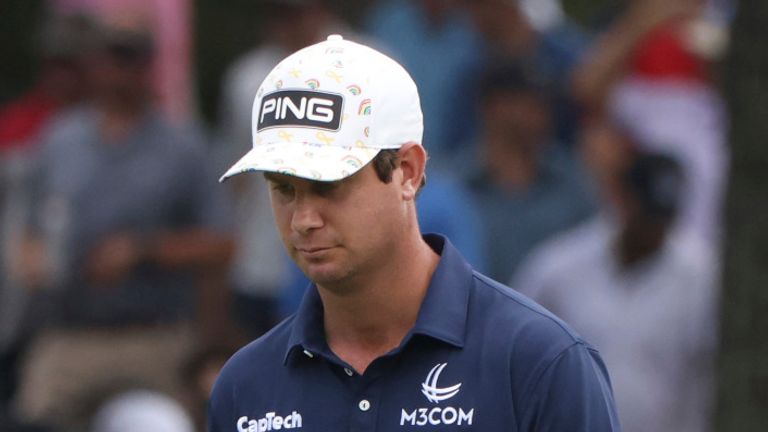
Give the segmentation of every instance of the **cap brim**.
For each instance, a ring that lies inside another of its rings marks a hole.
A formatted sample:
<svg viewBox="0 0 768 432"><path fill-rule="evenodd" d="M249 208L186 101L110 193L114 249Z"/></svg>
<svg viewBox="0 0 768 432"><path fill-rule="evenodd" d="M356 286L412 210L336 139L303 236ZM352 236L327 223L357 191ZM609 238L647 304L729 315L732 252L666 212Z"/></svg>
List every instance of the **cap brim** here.
<svg viewBox="0 0 768 432"><path fill-rule="evenodd" d="M344 147L321 144L281 142L257 145L229 169L219 180L221 182L237 174L256 171L280 173L317 181L337 181L352 175L365 166L379 153L380 149L365 147Z"/></svg>

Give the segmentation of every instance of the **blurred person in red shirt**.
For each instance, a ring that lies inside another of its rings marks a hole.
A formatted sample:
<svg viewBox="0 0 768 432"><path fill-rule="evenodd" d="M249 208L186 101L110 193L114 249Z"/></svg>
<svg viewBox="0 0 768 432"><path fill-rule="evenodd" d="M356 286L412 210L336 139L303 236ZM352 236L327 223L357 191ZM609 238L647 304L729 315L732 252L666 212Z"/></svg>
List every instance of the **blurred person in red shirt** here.
<svg viewBox="0 0 768 432"><path fill-rule="evenodd" d="M34 86L18 99L0 107L0 153L4 154L15 149L34 143L38 134L47 121L56 111L73 106L83 101L88 93L88 85L83 64L85 57L91 48L95 25L91 19L83 15L70 15L68 16L54 16L48 19L38 37L38 47L40 55L39 75Z"/></svg>
<svg viewBox="0 0 768 432"><path fill-rule="evenodd" d="M722 233L721 216L729 156L725 143L727 126L724 102L720 96L713 74L713 64L723 56L728 44L727 27L733 12L733 3L727 0L633 0L598 39L574 73L572 90L588 118L608 116L633 135L645 150L670 154L679 161L691 186L681 205L679 224L688 228L705 241L717 247Z"/></svg>

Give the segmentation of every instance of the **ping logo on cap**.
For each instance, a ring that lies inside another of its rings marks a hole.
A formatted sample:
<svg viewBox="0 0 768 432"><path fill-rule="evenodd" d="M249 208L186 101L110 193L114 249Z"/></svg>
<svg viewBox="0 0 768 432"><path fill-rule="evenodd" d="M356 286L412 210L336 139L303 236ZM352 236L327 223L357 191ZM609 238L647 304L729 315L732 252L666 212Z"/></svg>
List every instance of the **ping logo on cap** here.
<svg viewBox="0 0 768 432"><path fill-rule="evenodd" d="M334 131L339 130L343 111L343 97L338 94L315 91L291 90L282 90L265 95L261 102L257 126L257 131L272 127L282 126L309 127Z"/></svg>

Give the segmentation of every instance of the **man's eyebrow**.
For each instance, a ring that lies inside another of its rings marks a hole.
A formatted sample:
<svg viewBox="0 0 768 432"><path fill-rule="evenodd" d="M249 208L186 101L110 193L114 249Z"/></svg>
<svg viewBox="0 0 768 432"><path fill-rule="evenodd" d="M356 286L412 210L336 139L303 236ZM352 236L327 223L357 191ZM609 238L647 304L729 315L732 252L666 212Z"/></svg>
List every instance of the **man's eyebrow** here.
<svg viewBox="0 0 768 432"><path fill-rule="evenodd" d="M279 177L273 173L269 172L263 172L263 174L264 178L268 181L275 182L279 182L281 181Z"/></svg>

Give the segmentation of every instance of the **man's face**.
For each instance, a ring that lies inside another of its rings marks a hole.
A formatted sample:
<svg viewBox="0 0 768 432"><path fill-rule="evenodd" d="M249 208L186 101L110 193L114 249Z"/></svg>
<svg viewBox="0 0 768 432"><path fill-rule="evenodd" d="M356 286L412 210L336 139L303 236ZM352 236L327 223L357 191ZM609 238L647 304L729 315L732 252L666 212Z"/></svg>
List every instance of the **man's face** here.
<svg viewBox="0 0 768 432"><path fill-rule="evenodd" d="M521 146L538 145L547 140L551 127L549 108L543 98L532 91L499 91L486 98L483 107L483 125L488 136L499 142L507 143L511 146Z"/></svg>
<svg viewBox="0 0 768 432"><path fill-rule="evenodd" d="M152 80L152 67L151 58L132 49L117 46L106 48L91 59L91 76L97 97L103 101L119 107L128 107L141 106L151 92Z"/></svg>
<svg viewBox="0 0 768 432"><path fill-rule="evenodd" d="M515 31L527 24L516 3L510 0L464 0L463 4L466 8L477 29L486 36L489 41L497 41L507 35L511 34L516 35L521 32Z"/></svg>
<svg viewBox="0 0 768 432"><path fill-rule="evenodd" d="M280 235L289 254L309 279L326 288L345 286L356 277L373 271L387 260L396 247L407 222L407 206L398 187L398 168L393 174L393 182L385 183L378 178L373 166L369 164L353 176L337 182L318 182L281 174L267 173L273 210Z"/></svg>

